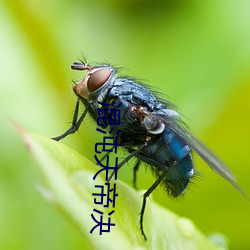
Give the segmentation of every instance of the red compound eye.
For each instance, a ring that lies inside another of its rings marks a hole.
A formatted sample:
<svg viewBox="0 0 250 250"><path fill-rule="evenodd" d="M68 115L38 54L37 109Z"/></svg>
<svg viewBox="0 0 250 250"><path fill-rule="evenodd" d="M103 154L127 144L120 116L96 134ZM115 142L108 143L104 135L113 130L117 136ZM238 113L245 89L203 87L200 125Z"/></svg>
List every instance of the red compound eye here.
<svg viewBox="0 0 250 250"><path fill-rule="evenodd" d="M98 89L99 88L107 81L110 76L111 72L107 69L103 68L103 69L98 70L93 73L90 75L88 80L87 85L89 91L92 92Z"/></svg>

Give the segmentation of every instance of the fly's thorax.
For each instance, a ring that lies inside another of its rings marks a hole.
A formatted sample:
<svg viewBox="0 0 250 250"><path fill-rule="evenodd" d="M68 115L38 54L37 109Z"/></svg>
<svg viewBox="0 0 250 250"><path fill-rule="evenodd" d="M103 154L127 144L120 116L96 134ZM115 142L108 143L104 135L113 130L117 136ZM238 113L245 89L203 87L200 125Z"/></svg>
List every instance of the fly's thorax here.
<svg viewBox="0 0 250 250"><path fill-rule="evenodd" d="M76 95L82 99L89 100L93 100L102 101L104 98L108 90L108 88L115 80L117 76L114 68L108 65L104 65L102 66L90 67L86 66L82 67L82 70L88 70L87 74L86 75L83 79L76 83L73 89Z"/></svg>

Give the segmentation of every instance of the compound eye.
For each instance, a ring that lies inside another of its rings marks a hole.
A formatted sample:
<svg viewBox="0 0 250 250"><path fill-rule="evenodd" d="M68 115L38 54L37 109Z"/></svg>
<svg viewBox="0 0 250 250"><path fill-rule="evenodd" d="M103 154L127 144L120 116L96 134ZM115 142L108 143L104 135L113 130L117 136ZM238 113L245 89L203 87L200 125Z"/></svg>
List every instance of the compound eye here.
<svg viewBox="0 0 250 250"><path fill-rule="evenodd" d="M87 85L89 91L92 92L96 90L102 86L108 79L110 76L111 72L107 69L103 68L103 69L98 70L94 72L91 74L90 75L88 80Z"/></svg>

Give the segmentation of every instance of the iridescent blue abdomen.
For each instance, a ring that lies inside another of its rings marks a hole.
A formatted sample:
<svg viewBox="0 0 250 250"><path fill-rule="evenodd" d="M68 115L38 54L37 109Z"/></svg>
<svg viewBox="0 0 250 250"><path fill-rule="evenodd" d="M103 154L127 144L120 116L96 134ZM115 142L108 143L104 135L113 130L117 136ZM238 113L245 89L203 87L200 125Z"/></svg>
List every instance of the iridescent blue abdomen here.
<svg viewBox="0 0 250 250"><path fill-rule="evenodd" d="M170 129L166 128L165 129L162 134L156 136L152 143L151 143L143 149L141 151L136 157L145 162L151 165L154 173L159 176L167 170L167 173L162 183L166 188L169 194L175 197L183 193L190 181L190 179L194 174L193 164L191 152L190 147Z"/></svg>

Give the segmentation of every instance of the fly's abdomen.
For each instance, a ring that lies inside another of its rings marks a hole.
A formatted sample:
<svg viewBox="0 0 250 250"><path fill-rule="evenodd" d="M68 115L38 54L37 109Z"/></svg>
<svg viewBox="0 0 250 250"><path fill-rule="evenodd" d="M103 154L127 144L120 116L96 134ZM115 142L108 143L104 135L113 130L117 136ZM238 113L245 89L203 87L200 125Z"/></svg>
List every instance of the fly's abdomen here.
<svg viewBox="0 0 250 250"><path fill-rule="evenodd" d="M142 150L142 154L138 154L138 158L146 162L152 166L155 173L158 176L165 172L166 174L163 180L163 184L170 195L175 197L183 193L190 181L190 179L194 174L192 157L190 147L182 140L171 130L165 129L163 133L159 135L158 140L153 140L154 142L146 147Z"/></svg>
<svg viewBox="0 0 250 250"><path fill-rule="evenodd" d="M166 130L165 134L165 138L168 144L167 146L168 150L167 150L170 155L170 160L167 164L168 166L168 170L166 176L164 180L164 184L169 194L175 197L181 194L183 194L188 185L190 181L190 178L194 175L193 162L190 147L173 132L170 130Z"/></svg>
<svg viewBox="0 0 250 250"><path fill-rule="evenodd" d="M189 153L189 154L179 161L174 162L174 164L170 165L170 166L166 175L166 177L163 182L169 195L176 197L184 193L185 190L190 182L190 178L194 175L193 165L191 153Z"/></svg>

